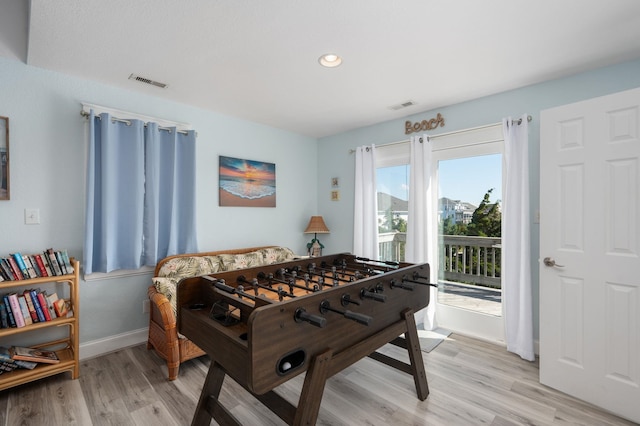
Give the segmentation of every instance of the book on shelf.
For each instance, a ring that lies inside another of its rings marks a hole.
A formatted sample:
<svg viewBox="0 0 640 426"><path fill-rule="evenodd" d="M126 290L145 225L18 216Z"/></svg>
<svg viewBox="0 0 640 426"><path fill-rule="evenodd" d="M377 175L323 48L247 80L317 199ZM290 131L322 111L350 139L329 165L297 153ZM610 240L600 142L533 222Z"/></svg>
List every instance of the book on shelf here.
<svg viewBox="0 0 640 426"><path fill-rule="evenodd" d="M51 247L44 252L47 256L50 263L52 267L52 271L54 275L64 275L61 269L56 257L55 252Z"/></svg>
<svg viewBox="0 0 640 426"><path fill-rule="evenodd" d="M57 355L54 351L43 350L41 349L17 346L12 346L9 351L13 360L26 361L52 364L59 363L60 361Z"/></svg>
<svg viewBox="0 0 640 426"><path fill-rule="evenodd" d="M6 372L10 372L16 369L17 367L18 366L14 363L10 362L0 361L0 374L2 374Z"/></svg>
<svg viewBox="0 0 640 426"><path fill-rule="evenodd" d="M0 346L0 362L13 363L17 368L31 369L35 368L38 364L35 362L19 360L14 360L11 356L9 348Z"/></svg>
<svg viewBox="0 0 640 426"><path fill-rule="evenodd" d="M31 325L33 322L27 305L25 296L22 294L18 294L17 296L19 304L24 320L25 325Z"/></svg>
<svg viewBox="0 0 640 426"><path fill-rule="evenodd" d="M52 303L57 317L61 317L62 318L67 317L70 312L70 306L69 301L59 298L59 299Z"/></svg>
<svg viewBox="0 0 640 426"><path fill-rule="evenodd" d="M0 267L2 270L6 279L10 281L16 279L15 275L14 275L10 265L7 260L7 259L3 258L1 259L0 260Z"/></svg>
<svg viewBox="0 0 640 426"><path fill-rule="evenodd" d="M39 276L33 264L29 255L23 255L23 260L26 267L29 278L33 279L34 278L38 278Z"/></svg>
<svg viewBox="0 0 640 426"><path fill-rule="evenodd" d="M38 290L32 289L28 291L30 292L29 293L36 312L38 318L38 322L45 322L46 320L42 307L39 300L38 294Z"/></svg>
<svg viewBox="0 0 640 426"><path fill-rule="evenodd" d="M50 270L41 255L36 253L32 256L35 258L37 264L40 271L40 275L44 277L50 276Z"/></svg>
<svg viewBox="0 0 640 426"><path fill-rule="evenodd" d="M3 296L4 305L6 309L9 328L16 328L16 324L12 311L11 305L7 294Z"/></svg>
<svg viewBox="0 0 640 426"><path fill-rule="evenodd" d="M59 251L63 260L65 266L66 274L72 274L74 271L70 261L70 258L66 249L63 249Z"/></svg>
<svg viewBox="0 0 640 426"><path fill-rule="evenodd" d="M7 295L11 307L11 311L13 315L17 328L25 327L24 317L23 317L21 308L17 297L17 293L14 292Z"/></svg>
<svg viewBox="0 0 640 426"><path fill-rule="evenodd" d="M45 321L51 321L52 319L48 308L47 307L47 302L44 293L38 290L37 293L37 297L45 319Z"/></svg>
<svg viewBox="0 0 640 426"><path fill-rule="evenodd" d="M1 328L9 328L9 324L8 319L7 310L4 303L4 299L0 300L0 324Z"/></svg>
<svg viewBox="0 0 640 426"><path fill-rule="evenodd" d="M30 277L29 274L27 267L21 254L22 253L13 253L11 255L17 265L21 275L22 275L23 279L27 279Z"/></svg>
<svg viewBox="0 0 640 426"><path fill-rule="evenodd" d="M31 297L30 290L25 290L23 293L28 310L33 323L35 323L39 322L38 316L34 305Z"/></svg>
<svg viewBox="0 0 640 426"><path fill-rule="evenodd" d="M73 274L74 270L68 253L66 249L56 250L49 248L40 253L29 255L24 255L18 252L11 254L4 258L0 258L0 282L32 279L44 277L50 277Z"/></svg>
<svg viewBox="0 0 640 426"><path fill-rule="evenodd" d="M55 251L54 254L57 260L61 270L63 276L67 274L66 266L62 255L60 251Z"/></svg>
<svg viewBox="0 0 640 426"><path fill-rule="evenodd" d="M44 292L45 299L47 304L47 309L49 310L50 316L52 319L57 317L56 310L55 312L54 304L58 299L57 293L53 292L52 294L48 294L47 292Z"/></svg>
<svg viewBox="0 0 640 426"><path fill-rule="evenodd" d="M13 273L16 278L16 280L20 280L24 279L24 277L17 262L13 256L11 256L7 258L7 260L11 267Z"/></svg>

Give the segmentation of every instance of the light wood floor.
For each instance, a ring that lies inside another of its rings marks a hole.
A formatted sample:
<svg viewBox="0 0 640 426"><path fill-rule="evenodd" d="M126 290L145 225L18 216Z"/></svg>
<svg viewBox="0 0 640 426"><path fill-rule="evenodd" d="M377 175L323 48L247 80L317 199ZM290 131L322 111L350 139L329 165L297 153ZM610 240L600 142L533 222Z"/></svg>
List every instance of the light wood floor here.
<svg viewBox="0 0 640 426"><path fill-rule="evenodd" d="M452 335L432 352L424 355L430 390L428 399L420 402L416 397L412 377L366 358L329 379L326 386L318 421L319 425L560 425L628 425L632 424L539 384L537 364L524 361L500 347L457 335ZM166 369L162 360L142 345L82 362L80 378L72 381L67 373L0 392L0 425L150 425L157 426L190 424L208 366L207 356L181 365L179 378L172 382L166 381ZM225 379L220 401L247 426L282 425L282 421L230 380ZM278 392L291 401L297 401L303 378L301 374L278 388ZM404 360L408 358L403 350L388 346L382 350Z"/></svg>

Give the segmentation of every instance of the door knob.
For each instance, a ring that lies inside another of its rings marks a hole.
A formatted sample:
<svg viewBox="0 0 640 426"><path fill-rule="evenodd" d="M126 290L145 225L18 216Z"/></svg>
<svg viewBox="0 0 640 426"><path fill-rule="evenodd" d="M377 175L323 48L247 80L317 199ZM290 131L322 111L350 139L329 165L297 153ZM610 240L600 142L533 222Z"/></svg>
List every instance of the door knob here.
<svg viewBox="0 0 640 426"><path fill-rule="evenodd" d="M549 257L545 257L543 260L544 265L548 267L564 267L564 265L562 265L556 264L555 260Z"/></svg>

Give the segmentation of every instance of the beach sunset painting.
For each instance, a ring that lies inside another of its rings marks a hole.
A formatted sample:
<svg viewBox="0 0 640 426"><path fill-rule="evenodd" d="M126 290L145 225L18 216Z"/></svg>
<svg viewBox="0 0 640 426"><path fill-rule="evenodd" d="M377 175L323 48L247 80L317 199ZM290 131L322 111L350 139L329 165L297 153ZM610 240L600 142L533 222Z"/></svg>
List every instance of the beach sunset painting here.
<svg viewBox="0 0 640 426"><path fill-rule="evenodd" d="M223 156L219 156L219 206L259 207L276 207L276 189L275 164Z"/></svg>

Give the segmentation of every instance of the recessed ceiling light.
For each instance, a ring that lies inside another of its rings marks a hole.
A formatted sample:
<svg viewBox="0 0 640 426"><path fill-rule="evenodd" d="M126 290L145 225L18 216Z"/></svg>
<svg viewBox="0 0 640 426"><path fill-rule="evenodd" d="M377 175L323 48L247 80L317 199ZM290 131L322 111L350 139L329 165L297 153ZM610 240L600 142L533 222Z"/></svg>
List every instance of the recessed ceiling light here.
<svg viewBox="0 0 640 426"><path fill-rule="evenodd" d="M319 62L322 66L332 68L330 67L335 67L339 66L342 62L342 58L339 56L335 54L331 53L327 54L323 54L319 59Z"/></svg>

